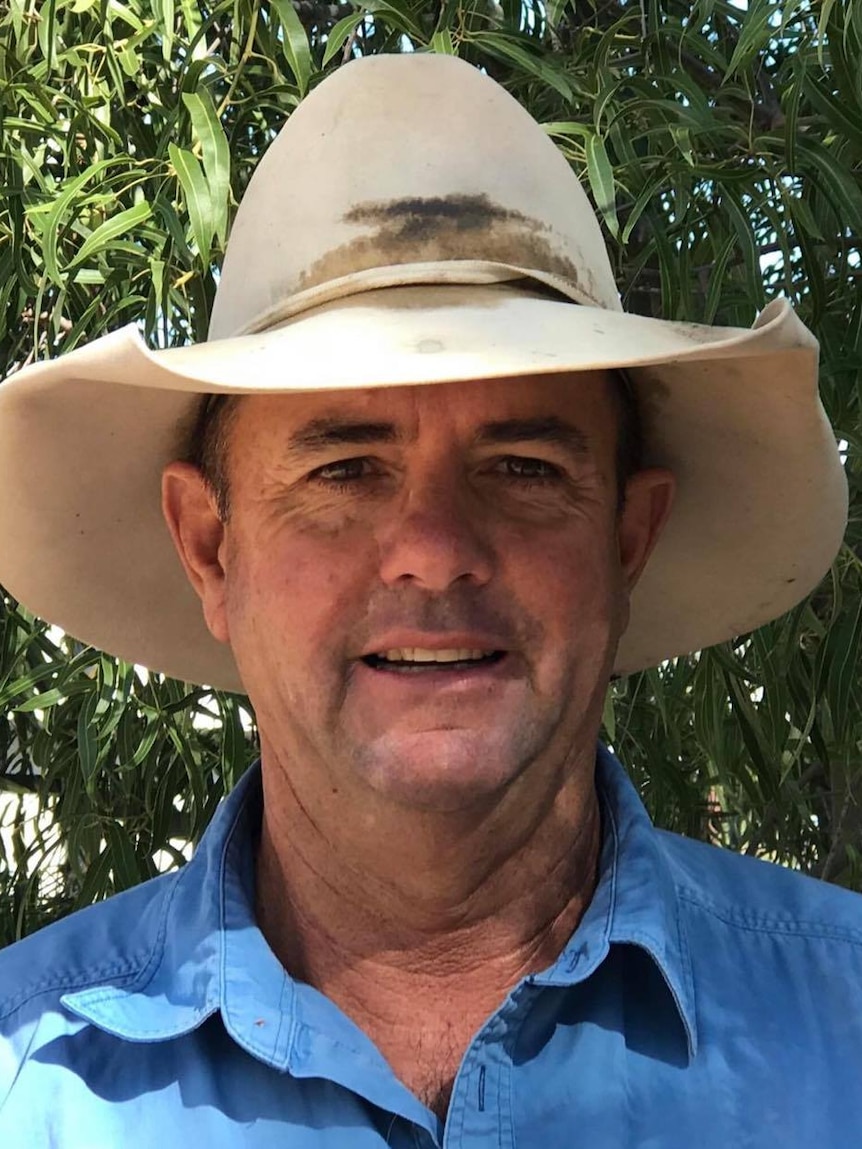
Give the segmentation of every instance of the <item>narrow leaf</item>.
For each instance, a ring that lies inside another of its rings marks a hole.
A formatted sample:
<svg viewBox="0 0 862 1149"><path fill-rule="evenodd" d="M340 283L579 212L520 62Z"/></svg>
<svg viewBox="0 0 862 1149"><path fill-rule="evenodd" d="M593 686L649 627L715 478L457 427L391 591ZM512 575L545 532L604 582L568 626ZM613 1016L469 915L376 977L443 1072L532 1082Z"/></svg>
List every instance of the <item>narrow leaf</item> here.
<svg viewBox="0 0 862 1149"><path fill-rule="evenodd" d="M360 12L343 18L336 23L328 34L322 63L324 69L342 47L363 20L365 15Z"/></svg>
<svg viewBox="0 0 862 1149"><path fill-rule="evenodd" d="M209 266L212 242L215 226L208 188L201 165L196 156L188 150L182 149L171 142L168 147L170 161L175 170L185 197L193 235L203 264Z"/></svg>
<svg viewBox="0 0 862 1149"><path fill-rule="evenodd" d="M586 153L588 177L595 201L611 233L615 238L619 236L619 225L616 209L613 170L603 140L596 133L586 139Z"/></svg>
<svg viewBox="0 0 862 1149"><path fill-rule="evenodd" d="M611 744L615 743L616 735L616 723L615 702L613 692L613 688L609 687L606 693L603 707L602 722L607 735L608 739Z"/></svg>
<svg viewBox="0 0 862 1149"><path fill-rule="evenodd" d="M279 16L282 26L284 38L283 47L285 58L294 76L301 99L307 93L313 68L313 61L306 31L291 0L272 0L272 4Z"/></svg>
<svg viewBox="0 0 862 1149"><path fill-rule="evenodd" d="M438 54L444 54L452 56L458 55L450 31L447 27L435 32L431 38L429 45L432 51Z"/></svg>
<svg viewBox="0 0 862 1149"><path fill-rule="evenodd" d="M217 115L211 96L205 88L200 88L196 93L183 93L183 101L189 112L195 137L201 144L203 167L210 193L210 206L214 219L214 229L223 244L226 240L230 178L230 155L228 142Z"/></svg>
<svg viewBox="0 0 862 1149"><path fill-rule="evenodd" d="M571 85L558 68L548 63L546 58L535 55L512 37L508 37L499 33L489 32L487 33L473 33L469 39L483 48L490 54L503 58L506 62L514 64L539 78L555 90L568 101L572 101L574 97Z"/></svg>
<svg viewBox="0 0 862 1149"><path fill-rule="evenodd" d="M840 621L830 634L828 644L830 659L828 675L830 704L835 730L842 737L852 719L850 699L855 677L858 673L860 646L862 642L862 597L854 613L845 612Z"/></svg>
<svg viewBox="0 0 862 1149"><path fill-rule="evenodd" d="M130 888L139 883L143 876L135 852L133 844L126 829L115 819L108 819L103 826L105 837L110 856L110 863L114 879L114 887L117 892Z"/></svg>
<svg viewBox="0 0 862 1149"><path fill-rule="evenodd" d="M118 213L102 223L86 238L70 264L69 269L83 264L88 258L104 249L117 237L132 230L135 226L150 218L151 210L149 203L142 202Z"/></svg>
<svg viewBox="0 0 862 1149"><path fill-rule="evenodd" d="M83 703L79 712L77 727L77 747L79 764L87 792L92 794L95 772L99 761L98 742L93 722L93 717L98 697L92 693Z"/></svg>
<svg viewBox="0 0 862 1149"><path fill-rule="evenodd" d="M94 163L79 175L64 185L62 192L57 196L47 214L42 234L42 255L46 273L53 282L62 286L63 277L58 260L59 230L64 217L79 194L88 182L103 174L112 165L119 161L121 157L111 157Z"/></svg>

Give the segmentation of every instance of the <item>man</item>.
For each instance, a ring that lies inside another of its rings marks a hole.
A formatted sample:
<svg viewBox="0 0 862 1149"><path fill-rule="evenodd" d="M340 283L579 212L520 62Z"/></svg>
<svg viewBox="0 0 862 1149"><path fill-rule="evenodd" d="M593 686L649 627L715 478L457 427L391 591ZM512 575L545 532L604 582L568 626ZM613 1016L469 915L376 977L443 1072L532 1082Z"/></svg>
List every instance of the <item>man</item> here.
<svg viewBox="0 0 862 1149"><path fill-rule="evenodd" d="M772 304L749 333L642 319L622 313L598 228L578 183L539 127L493 82L455 59L383 57L344 66L300 107L260 165L237 217L206 345L151 354L129 330L17 375L0 389L0 457L9 477L0 506L3 582L34 610L103 648L188 680L247 690L259 721L262 759L225 801L189 866L61 922L0 955L0 1131L4 1147L209 1146L846 1146L860 1140L862 920L859 898L783 870L653 830L619 763L596 740L609 677L743 632L790 607L822 577L839 545L847 506L842 468L816 393L816 345L785 303ZM88 468L68 466L65 443Z"/></svg>

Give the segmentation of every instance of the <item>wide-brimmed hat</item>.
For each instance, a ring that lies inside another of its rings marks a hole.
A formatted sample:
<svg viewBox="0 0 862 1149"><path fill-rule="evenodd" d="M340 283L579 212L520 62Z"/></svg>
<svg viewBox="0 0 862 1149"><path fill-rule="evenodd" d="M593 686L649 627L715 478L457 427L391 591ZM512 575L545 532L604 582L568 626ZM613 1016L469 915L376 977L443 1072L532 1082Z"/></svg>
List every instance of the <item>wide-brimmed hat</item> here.
<svg viewBox="0 0 862 1149"><path fill-rule="evenodd" d="M623 312L598 224L580 183L540 126L497 84L459 59L406 54L351 61L328 78L298 107L259 164L237 214L218 289L207 343L151 352L132 325L59 358L23 369L0 386L0 583L35 613L108 652L195 683L242 689L230 650L210 637L160 512L160 472L165 463L180 456L204 394L307 392L621 368L634 383L645 427L646 463L670 466L678 478L673 514L632 598L631 623L618 651L617 672L631 671L742 634L788 610L818 583L840 546L846 518L846 483L836 444L817 395L817 342L783 299L771 303L748 330L655 320Z"/></svg>

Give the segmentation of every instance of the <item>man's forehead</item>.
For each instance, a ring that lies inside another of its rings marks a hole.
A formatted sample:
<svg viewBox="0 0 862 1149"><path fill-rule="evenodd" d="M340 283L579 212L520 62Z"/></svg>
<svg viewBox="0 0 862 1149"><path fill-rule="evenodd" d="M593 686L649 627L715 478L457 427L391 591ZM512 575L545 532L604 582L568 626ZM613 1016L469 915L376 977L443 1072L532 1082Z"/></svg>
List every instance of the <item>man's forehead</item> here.
<svg viewBox="0 0 862 1149"><path fill-rule="evenodd" d="M264 425L280 434L297 435L309 444L315 436L332 427L353 423L394 427L398 438L414 438L428 420L479 426L487 422L542 416L575 419L584 412L612 406L612 387L609 373L596 371L557 375L454 381L417 386L389 387L308 393L301 392L246 396L240 401L250 421ZM390 433L378 437L393 437Z"/></svg>

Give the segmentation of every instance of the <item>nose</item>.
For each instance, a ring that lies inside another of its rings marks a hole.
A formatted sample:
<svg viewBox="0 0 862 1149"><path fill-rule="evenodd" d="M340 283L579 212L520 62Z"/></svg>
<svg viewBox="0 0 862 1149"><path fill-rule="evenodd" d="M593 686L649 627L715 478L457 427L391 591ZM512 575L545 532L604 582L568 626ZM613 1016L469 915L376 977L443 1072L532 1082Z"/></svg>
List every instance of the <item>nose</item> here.
<svg viewBox="0 0 862 1149"><path fill-rule="evenodd" d="M492 550L487 535L487 524L483 524L480 507L471 504L468 494L459 488L457 478L447 477L413 484L404 494L400 506L395 510L380 538L380 572L382 580L389 586L411 584L431 592L443 592L460 580L481 586L490 580L493 570Z"/></svg>

